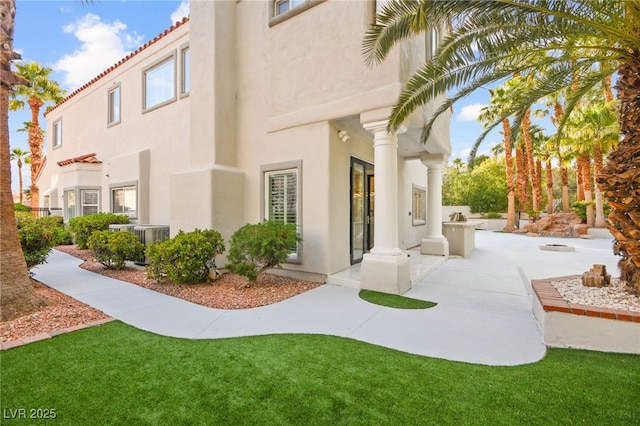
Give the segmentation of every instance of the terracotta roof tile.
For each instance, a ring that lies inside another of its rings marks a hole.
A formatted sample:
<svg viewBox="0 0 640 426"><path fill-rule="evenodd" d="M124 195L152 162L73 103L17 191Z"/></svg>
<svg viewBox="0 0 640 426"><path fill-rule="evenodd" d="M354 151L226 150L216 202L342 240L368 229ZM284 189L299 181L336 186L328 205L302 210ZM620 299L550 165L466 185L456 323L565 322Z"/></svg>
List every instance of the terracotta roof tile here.
<svg viewBox="0 0 640 426"><path fill-rule="evenodd" d="M64 160L57 162L60 167L63 167L75 163L80 163L99 164L103 162L99 160L95 157L97 153L90 153L92 154L87 154L80 156Z"/></svg>

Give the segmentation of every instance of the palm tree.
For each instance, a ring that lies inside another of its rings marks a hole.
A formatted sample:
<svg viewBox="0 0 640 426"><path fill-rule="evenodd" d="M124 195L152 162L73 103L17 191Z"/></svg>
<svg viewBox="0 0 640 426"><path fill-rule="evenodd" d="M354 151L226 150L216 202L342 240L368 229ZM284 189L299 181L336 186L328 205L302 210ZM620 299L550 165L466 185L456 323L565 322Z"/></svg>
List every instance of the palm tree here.
<svg viewBox="0 0 640 426"><path fill-rule="evenodd" d="M8 119L10 88L17 84L28 84L28 82L11 71L11 61L19 59L20 55L14 52L12 43L14 30L15 0L0 0L0 321L8 320L36 310L41 306L42 302L36 294L30 281L26 264L21 247L17 231L11 185L10 153Z"/></svg>
<svg viewBox="0 0 640 426"><path fill-rule="evenodd" d="M618 76L616 87L620 110L619 121L622 139L617 149L609 155L607 164L597 181L612 210L609 227L615 238L614 253L620 255L621 278L640 289L640 195L634 192L640 178L635 172L640 165L640 135L638 101L640 94L640 2L616 0L581 0L561 1L539 0L424 0L406 1L396 0L385 4L365 36L363 43L363 53L366 61L371 64L384 60L391 48L399 41L444 25L450 25L450 31L439 47L437 54L411 77L402 91L390 115L389 130L396 130L419 106L450 91L456 91L443 102L426 123L421 139L426 140L436 119L456 102L478 88L517 74L528 75L540 68L551 69L536 80L512 111L505 111L505 116L509 116L551 94L576 84L567 94L563 121L559 124L559 132L583 95L617 70ZM548 53L541 60L540 53Z"/></svg>
<svg viewBox="0 0 640 426"><path fill-rule="evenodd" d="M20 148L12 148L10 155L10 160L15 160L17 163L19 179L20 204L23 204L23 181L22 172L23 158L25 161L25 163L30 163L29 152L25 151Z"/></svg>
<svg viewBox="0 0 640 426"><path fill-rule="evenodd" d="M503 130L503 149L505 157L505 168L507 191L507 222L503 230L505 232L512 232L518 227L516 223L515 194L511 140L511 130L510 123L508 118L503 118L502 122ZM505 104L509 98L508 90L506 86L501 86L494 89L489 89L490 97L490 105L483 108L477 119L481 122L491 123L499 113L496 109ZM473 148L477 148L477 143Z"/></svg>
<svg viewBox="0 0 640 426"><path fill-rule="evenodd" d="M29 85L19 85L13 90L10 105L10 110L19 110L28 105L31 112L31 124L28 128L29 138L28 136L31 159L31 169L32 207L39 207L39 189L36 183L36 178L43 164L44 158L43 153L44 133L39 124L40 109L48 102L56 103L62 101L65 91L58 86L57 82L49 80L49 76L52 70L34 62L23 64L16 64L20 76L29 81Z"/></svg>

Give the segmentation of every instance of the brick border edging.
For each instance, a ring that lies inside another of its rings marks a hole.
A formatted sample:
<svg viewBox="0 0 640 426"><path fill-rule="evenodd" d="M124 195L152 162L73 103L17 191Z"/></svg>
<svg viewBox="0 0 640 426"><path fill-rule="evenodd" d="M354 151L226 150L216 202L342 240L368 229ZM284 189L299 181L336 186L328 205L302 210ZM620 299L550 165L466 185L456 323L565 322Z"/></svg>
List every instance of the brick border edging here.
<svg viewBox="0 0 640 426"><path fill-rule="evenodd" d="M57 330L40 334L2 343L0 343L0 350L5 350L21 346L38 341L49 339L59 335L83 329L108 323L117 320L114 318L108 317L106 318Z"/></svg>
<svg viewBox="0 0 640 426"><path fill-rule="evenodd" d="M614 309L602 307L596 307L585 305L571 303L564 300L560 294L551 283L564 280L578 279L582 276L576 275L572 276L560 277L555 278L531 280L532 287L535 295L540 302L545 312L558 312L600 318L622 321L640 323L640 312L629 311L620 309Z"/></svg>

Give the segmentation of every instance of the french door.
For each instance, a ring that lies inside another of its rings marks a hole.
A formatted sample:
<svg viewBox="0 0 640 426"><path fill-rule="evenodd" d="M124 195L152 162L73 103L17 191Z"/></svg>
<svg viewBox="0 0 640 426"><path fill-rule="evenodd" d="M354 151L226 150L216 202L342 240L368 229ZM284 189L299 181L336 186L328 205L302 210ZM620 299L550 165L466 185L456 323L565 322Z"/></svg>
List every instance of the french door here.
<svg viewBox="0 0 640 426"><path fill-rule="evenodd" d="M350 180L351 210L350 243L351 263L354 264L362 261L363 255L373 247L374 237L375 188L374 173L374 166L356 158L351 158L351 176Z"/></svg>

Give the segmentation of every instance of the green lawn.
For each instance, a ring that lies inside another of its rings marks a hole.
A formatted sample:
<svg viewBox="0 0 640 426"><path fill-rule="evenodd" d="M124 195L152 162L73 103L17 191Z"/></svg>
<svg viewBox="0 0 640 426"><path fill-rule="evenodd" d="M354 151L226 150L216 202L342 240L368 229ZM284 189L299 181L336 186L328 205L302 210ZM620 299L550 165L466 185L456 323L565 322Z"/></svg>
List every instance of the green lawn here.
<svg viewBox="0 0 640 426"><path fill-rule="evenodd" d="M2 424L21 423L7 418L18 409L55 409L56 421L41 421L51 424L89 425L121 424L126 425L263 424L396 424L400 425L421 424L538 425L562 424L611 425L640 425L640 356L552 349L540 363L515 367L493 367L473 365L417 356L337 337L313 335L279 335L200 341L166 338L137 330L119 322L114 323L75 332L0 353ZM31 419L22 424L35 424Z"/></svg>

